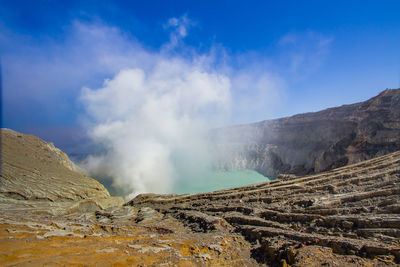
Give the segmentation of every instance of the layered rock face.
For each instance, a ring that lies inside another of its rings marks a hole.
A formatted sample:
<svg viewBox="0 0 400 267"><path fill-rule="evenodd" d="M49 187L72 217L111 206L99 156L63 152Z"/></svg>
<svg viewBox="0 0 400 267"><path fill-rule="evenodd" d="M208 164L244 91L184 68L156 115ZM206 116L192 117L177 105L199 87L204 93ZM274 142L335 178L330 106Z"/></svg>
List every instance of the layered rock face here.
<svg viewBox="0 0 400 267"><path fill-rule="evenodd" d="M55 214L64 214L70 211L81 208L87 209L90 205L93 209L105 208L115 205L121 205L124 201L119 197L111 197L109 193L104 186L94 179L83 174L83 170L81 170L71 161L65 153L54 147L53 143L48 143L32 135L26 135L7 129L1 129L1 169L0 192L0 204L10 210L15 209L27 209L30 207L36 211L42 210L43 212Z"/></svg>
<svg viewBox="0 0 400 267"><path fill-rule="evenodd" d="M225 231L241 233L251 245L252 256L261 264L276 266L288 264L295 266L320 266L324 265L335 266L369 266L400 263L400 151L366 161L314 175L279 180L243 187L223 190L205 194L187 195L141 195L126 204L136 207L150 207L167 216L173 216L195 232Z"/></svg>
<svg viewBox="0 0 400 267"><path fill-rule="evenodd" d="M263 121L258 123L230 127L217 130L211 135L217 144L216 154L220 153L216 165L218 169L248 169L255 170L268 177L275 177L279 174L286 173L301 175L321 172L393 152L400 149L400 89L386 90L377 96L364 102L329 109L318 112L302 114L280 119Z"/></svg>

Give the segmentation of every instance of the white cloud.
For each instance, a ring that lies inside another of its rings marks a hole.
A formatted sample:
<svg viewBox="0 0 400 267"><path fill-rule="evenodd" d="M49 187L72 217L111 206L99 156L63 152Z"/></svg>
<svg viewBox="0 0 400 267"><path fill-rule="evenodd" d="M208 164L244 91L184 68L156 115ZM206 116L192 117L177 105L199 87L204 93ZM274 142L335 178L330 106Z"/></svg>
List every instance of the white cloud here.
<svg viewBox="0 0 400 267"><path fill-rule="evenodd" d="M304 32L288 33L279 40L278 44L283 50L284 55L283 57L288 66L288 70L292 75L296 75L299 78L303 78L308 76L318 70L323 64L330 50L333 38L313 31L306 31Z"/></svg>
<svg viewBox="0 0 400 267"><path fill-rule="evenodd" d="M95 90L83 88L81 98L87 109L88 114L93 118L93 126L90 130L90 136L96 143L103 144L108 148L106 154L98 157L93 156L87 159L84 167L96 173L100 167L108 175L114 177L114 185L130 197L136 194L146 192L157 192L162 193L171 192L180 167L173 160L177 153L186 158L193 158L193 155L204 154L206 150L204 137L206 126L214 119L204 115L201 110L214 106L222 112L226 111L229 105L230 97L230 82L228 77L220 74L205 71L203 67L183 60L163 60L155 64L153 69L147 72L139 68L123 70L110 80L106 80L102 88Z"/></svg>
<svg viewBox="0 0 400 267"><path fill-rule="evenodd" d="M177 18L176 17L170 18L166 24L164 24L164 29L169 30L170 32L170 38L169 42L165 44L163 49L166 50L171 50L182 44L183 39L187 36L189 28L195 25L196 23L189 19L186 14L182 16Z"/></svg>

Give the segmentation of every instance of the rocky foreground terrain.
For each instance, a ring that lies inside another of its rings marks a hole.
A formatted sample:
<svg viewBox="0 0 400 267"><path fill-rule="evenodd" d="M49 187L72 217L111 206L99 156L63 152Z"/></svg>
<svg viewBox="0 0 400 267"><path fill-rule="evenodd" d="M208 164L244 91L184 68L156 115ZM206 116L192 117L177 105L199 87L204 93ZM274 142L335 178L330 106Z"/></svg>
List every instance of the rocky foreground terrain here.
<svg viewBox="0 0 400 267"><path fill-rule="evenodd" d="M171 195L143 194L126 203L117 197L111 197L103 186L93 179L83 174L60 150L36 137L2 129L1 137L0 240L0 266L88 266L305 266L394 266L400 264L400 151L395 152L355 164L312 175L297 177L282 174L278 180L254 185L201 194Z"/></svg>
<svg viewBox="0 0 400 267"><path fill-rule="evenodd" d="M400 150L400 89L384 90L377 96L364 102L332 108L317 112L301 114L290 117L219 129L213 132L212 139L216 141L217 149L215 153L220 155L216 163L217 168L231 170L248 169L255 170L267 177L275 177L282 173L301 175L321 172L369 159L395 151Z"/></svg>

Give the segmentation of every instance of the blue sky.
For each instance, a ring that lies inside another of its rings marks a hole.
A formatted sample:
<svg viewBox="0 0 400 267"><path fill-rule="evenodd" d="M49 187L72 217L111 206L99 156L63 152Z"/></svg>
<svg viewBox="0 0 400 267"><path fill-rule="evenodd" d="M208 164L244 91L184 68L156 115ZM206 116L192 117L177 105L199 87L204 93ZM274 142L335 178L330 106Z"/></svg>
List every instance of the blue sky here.
<svg viewBox="0 0 400 267"><path fill-rule="evenodd" d="M365 100L385 89L400 87L400 1L45 1L0 0L0 47L3 84L2 107L2 126L24 132L36 134L65 148L81 136L76 136L82 126L87 120L88 108L82 98L82 88L100 88L105 79L113 79L122 69L139 67L147 73L158 60L180 59L190 65L204 59L207 63L202 64L202 70L228 77L231 84L231 106L217 126L258 121L292 115Z"/></svg>

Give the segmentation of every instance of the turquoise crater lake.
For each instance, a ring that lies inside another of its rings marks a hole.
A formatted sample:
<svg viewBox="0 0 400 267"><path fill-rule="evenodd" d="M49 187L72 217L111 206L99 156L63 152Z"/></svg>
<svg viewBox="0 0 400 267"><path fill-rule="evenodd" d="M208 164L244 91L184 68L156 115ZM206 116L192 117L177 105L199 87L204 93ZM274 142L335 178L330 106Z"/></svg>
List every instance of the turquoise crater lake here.
<svg viewBox="0 0 400 267"><path fill-rule="evenodd" d="M219 171L209 172L196 179L181 180L176 183L174 187L174 193L201 193L208 192L235 187L244 186L268 181L272 180L268 178L255 171L248 170L244 171Z"/></svg>

